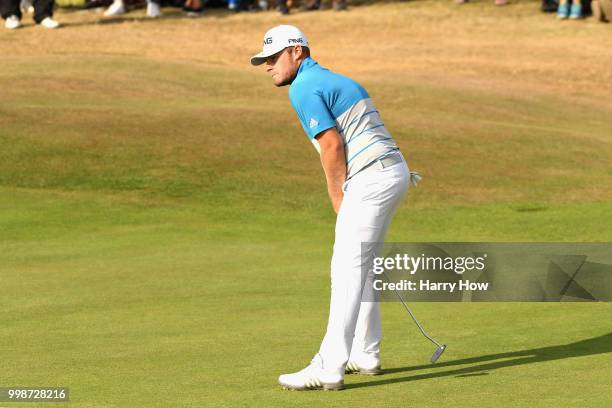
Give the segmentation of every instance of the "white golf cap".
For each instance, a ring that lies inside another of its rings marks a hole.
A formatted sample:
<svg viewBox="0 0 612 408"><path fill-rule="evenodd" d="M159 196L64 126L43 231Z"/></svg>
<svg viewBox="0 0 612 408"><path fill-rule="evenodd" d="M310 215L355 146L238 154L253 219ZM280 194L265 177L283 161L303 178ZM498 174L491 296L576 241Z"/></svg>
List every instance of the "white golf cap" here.
<svg viewBox="0 0 612 408"><path fill-rule="evenodd" d="M280 25L268 30L264 36L262 51L251 58L251 64L256 66L265 62L266 58L273 55L287 47L299 45L306 47L308 47L308 42L305 36L297 27L289 25Z"/></svg>

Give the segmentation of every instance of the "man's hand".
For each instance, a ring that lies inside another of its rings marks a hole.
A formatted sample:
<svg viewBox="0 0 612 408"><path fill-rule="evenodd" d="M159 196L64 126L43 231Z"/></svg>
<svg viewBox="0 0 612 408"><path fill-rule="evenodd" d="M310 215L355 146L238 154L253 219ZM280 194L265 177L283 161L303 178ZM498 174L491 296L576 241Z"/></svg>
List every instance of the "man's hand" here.
<svg viewBox="0 0 612 408"><path fill-rule="evenodd" d="M320 133L315 137L319 143L321 152L321 162L326 176L328 188L328 192L335 212L338 213L343 197L342 186L346 179L347 166L343 140L335 128L330 128Z"/></svg>

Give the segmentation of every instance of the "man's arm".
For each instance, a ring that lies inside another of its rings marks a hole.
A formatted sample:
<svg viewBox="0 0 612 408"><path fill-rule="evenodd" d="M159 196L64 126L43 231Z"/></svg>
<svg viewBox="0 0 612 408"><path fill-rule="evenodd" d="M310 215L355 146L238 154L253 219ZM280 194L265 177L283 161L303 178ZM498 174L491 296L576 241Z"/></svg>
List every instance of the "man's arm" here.
<svg viewBox="0 0 612 408"><path fill-rule="evenodd" d="M336 128L330 128L320 133L315 137L320 146L320 150L321 162L326 176L328 188L328 192L335 212L338 213L343 197L342 186L346 179L347 164L346 159L343 141Z"/></svg>

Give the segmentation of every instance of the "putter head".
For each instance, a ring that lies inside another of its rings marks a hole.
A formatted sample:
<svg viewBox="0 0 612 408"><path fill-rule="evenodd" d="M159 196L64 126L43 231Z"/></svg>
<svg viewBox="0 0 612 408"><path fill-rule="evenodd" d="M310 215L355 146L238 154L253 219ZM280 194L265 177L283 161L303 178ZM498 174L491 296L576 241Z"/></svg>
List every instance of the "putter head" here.
<svg viewBox="0 0 612 408"><path fill-rule="evenodd" d="M434 364L436 363L439 358L445 350L447 346L446 345L442 345L435 351L431 358L431 363Z"/></svg>

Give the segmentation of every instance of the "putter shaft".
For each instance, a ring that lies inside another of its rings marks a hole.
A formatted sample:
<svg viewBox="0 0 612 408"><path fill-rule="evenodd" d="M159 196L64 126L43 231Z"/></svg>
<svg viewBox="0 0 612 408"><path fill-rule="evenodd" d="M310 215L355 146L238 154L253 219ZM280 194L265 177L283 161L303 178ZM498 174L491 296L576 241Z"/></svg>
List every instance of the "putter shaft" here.
<svg viewBox="0 0 612 408"><path fill-rule="evenodd" d="M438 348L432 357L431 362L435 363L447 346L439 343L425 332L425 331L419 322L410 308L406 303L403 298L398 291L394 289L396 295L419 329L422 334L429 340L437 346ZM392 282L391 281L383 270L383 273L388 282Z"/></svg>

